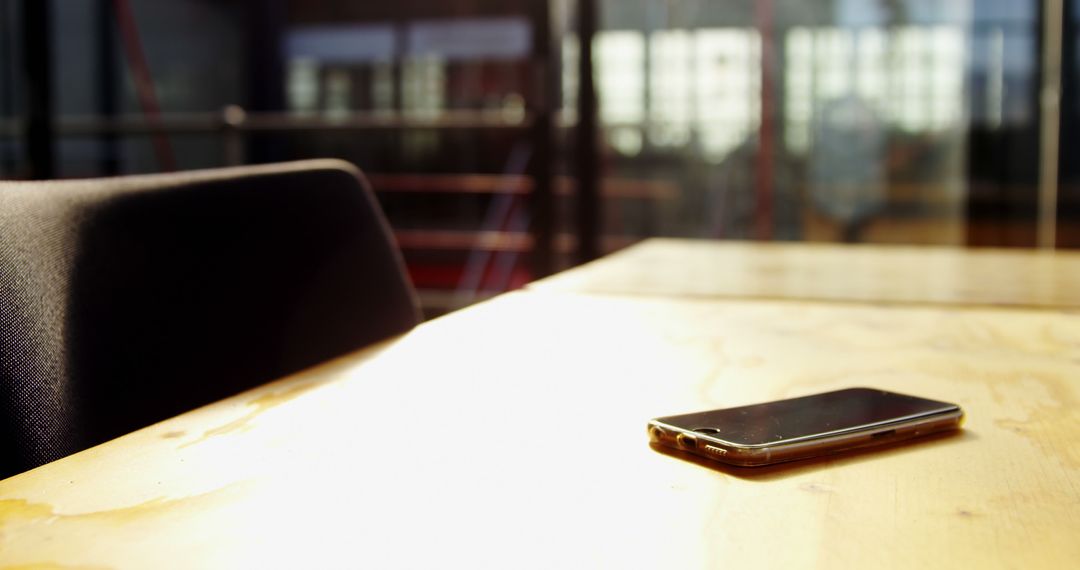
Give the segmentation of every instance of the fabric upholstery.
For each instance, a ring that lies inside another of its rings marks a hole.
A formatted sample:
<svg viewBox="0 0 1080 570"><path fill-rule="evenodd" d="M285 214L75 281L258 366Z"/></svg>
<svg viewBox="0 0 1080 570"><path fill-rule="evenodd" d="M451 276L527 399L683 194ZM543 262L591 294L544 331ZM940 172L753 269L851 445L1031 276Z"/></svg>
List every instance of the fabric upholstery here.
<svg viewBox="0 0 1080 570"><path fill-rule="evenodd" d="M34 182L0 182L0 477L16 473L410 329L419 321L415 296L382 214L360 173L346 162L323 160L261 166L106 179Z"/></svg>

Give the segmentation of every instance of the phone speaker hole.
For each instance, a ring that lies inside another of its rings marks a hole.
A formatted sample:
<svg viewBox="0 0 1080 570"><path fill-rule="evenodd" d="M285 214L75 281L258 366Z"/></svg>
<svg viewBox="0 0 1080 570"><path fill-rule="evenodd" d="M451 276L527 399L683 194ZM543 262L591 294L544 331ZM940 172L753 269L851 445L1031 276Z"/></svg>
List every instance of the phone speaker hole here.
<svg viewBox="0 0 1080 570"><path fill-rule="evenodd" d="M711 445L705 444L704 449L706 453L719 457L723 457L727 455L727 450Z"/></svg>

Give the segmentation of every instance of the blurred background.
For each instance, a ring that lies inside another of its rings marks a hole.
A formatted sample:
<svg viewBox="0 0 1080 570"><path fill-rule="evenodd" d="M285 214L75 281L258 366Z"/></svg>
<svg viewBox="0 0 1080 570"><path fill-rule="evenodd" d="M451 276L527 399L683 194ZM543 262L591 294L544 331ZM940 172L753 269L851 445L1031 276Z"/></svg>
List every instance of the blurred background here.
<svg viewBox="0 0 1080 570"><path fill-rule="evenodd" d="M1073 157L1080 105L1076 0L468 0L371 2L335 0L0 0L0 179L97 177L321 157L340 157L363 168L388 216L428 315L432 317L649 237L929 244L964 246L1071 248L1080 246L1080 173Z"/></svg>

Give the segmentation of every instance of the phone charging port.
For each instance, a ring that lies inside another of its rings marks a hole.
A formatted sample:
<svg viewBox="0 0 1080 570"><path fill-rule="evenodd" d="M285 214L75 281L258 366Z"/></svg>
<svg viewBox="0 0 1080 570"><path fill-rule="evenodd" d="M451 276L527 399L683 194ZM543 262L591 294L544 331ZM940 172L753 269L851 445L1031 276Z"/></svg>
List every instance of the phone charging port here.
<svg viewBox="0 0 1080 570"><path fill-rule="evenodd" d="M896 431L895 429L874 433L871 436L872 439L877 439L889 437L895 435Z"/></svg>
<svg viewBox="0 0 1080 570"><path fill-rule="evenodd" d="M683 433L679 433L676 437L676 441L679 446L685 449L695 449L697 440L693 436Z"/></svg>

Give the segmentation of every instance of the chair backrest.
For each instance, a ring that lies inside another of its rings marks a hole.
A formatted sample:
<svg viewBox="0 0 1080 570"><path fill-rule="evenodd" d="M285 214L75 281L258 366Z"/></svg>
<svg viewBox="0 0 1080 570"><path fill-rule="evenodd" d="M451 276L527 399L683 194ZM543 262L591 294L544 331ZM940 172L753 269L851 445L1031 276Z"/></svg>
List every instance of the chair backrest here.
<svg viewBox="0 0 1080 570"><path fill-rule="evenodd" d="M13 474L410 329L420 321L415 295L379 207L359 171L344 161L320 160L284 164L105 179L34 182L0 182L0 477Z"/></svg>

